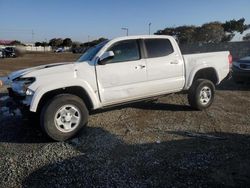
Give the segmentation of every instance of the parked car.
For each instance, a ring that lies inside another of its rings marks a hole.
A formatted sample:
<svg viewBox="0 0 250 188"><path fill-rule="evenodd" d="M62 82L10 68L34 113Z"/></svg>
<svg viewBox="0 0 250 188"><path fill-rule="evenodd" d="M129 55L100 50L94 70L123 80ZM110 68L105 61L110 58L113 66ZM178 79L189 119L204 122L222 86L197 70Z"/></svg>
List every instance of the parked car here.
<svg viewBox="0 0 250 188"><path fill-rule="evenodd" d="M0 58L5 58L6 54L5 56L5 50L4 49L0 49Z"/></svg>
<svg viewBox="0 0 250 188"><path fill-rule="evenodd" d="M53 52L57 53L61 53L64 52L64 48L58 48Z"/></svg>
<svg viewBox="0 0 250 188"><path fill-rule="evenodd" d="M188 100L192 108L199 110L207 109L214 101L215 85L219 84L222 80L226 78L230 71L232 57L228 51L222 52L206 53L182 55L178 45L174 38L170 36L131 36L129 37L123 37L104 42L89 49L84 53L76 63L60 63L40 66L22 70L12 73L8 76L9 88L9 95L17 101L19 105L27 108L32 112L39 113L41 126L45 133L53 139L59 141L67 140L72 137L82 128L87 124L88 120L89 112L94 110L150 98L183 91L188 92Z"/></svg>
<svg viewBox="0 0 250 188"><path fill-rule="evenodd" d="M248 82L250 81L250 56L243 58L235 62L233 62L232 73L233 80L237 83L241 83Z"/></svg>
<svg viewBox="0 0 250 188"><path fill-rule="evenodd" d="M72 53L81 53L81 54L85 52L87 49L88 48L73 48L72 51Z"/></svg>
<svg viewBox="0 0 250 188"><path fill-rule="evenodd" d="M16 51L14 47L6 47L5 49L4 47L5 57L10 57L15 58L16 56Z"/></svg>

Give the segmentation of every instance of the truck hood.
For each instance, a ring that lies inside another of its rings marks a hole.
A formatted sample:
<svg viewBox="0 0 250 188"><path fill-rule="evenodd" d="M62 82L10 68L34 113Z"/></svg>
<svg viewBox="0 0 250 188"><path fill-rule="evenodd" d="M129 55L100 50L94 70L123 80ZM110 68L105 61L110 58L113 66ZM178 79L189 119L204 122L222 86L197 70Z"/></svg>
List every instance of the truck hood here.
<svg viewBox="0 0 250 188"><path fill-rule="evenodd" d="M12 73L8 75L8 79L11 81L15 79L26 75L31 73L35 73L37 71L47 69L54 67L61 66L66 64L70 64L65 62L64 62L62 63L58 63L43 65L30 68L20 70L13 72Z"/></svg>

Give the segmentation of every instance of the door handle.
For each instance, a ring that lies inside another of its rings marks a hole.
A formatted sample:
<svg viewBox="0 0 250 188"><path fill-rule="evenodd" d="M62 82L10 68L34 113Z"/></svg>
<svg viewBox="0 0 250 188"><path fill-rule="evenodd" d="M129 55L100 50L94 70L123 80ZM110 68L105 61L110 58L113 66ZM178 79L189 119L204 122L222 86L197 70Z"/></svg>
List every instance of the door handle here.
<svg viewBox="0 0 250 188"><path fill-rule="evenodd" d="M173 65L174 64L179 64L179 62L175 61L169 63Z"/></svg>
<svg viewBox="0 0 250 188"><path fill-rule="evenodd" d="M144 65L139 65L134 68L136 69L143 69L147 67Z"/></svg>

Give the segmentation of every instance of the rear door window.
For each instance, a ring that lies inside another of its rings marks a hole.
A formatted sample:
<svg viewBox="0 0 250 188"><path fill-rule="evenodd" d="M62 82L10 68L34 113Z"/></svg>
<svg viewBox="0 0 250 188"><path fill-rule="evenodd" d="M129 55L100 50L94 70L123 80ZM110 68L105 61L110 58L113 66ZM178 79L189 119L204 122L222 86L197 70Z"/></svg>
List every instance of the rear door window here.
<svg viewBox="0 0 250 188"><path fill-rule="evenodd" d="M173 53L174 51L173 47L169 39L145 39L145 47L146 45L147 54L148 58L154 58L167 56Z"/></svg>

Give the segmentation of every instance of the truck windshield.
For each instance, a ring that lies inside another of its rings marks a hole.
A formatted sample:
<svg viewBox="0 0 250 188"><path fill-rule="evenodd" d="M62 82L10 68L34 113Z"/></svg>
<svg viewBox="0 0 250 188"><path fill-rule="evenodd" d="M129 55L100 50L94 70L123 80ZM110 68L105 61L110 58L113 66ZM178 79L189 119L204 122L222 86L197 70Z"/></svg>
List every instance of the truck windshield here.
<svg viewBox="0 0 250 188"><path fill-rule="evenodd" d="M109 42L109 40L107 40L95 46L90 48L79 58L77 62L90 61L94 58L97 53L101 50L103 46Z"/></svg>

